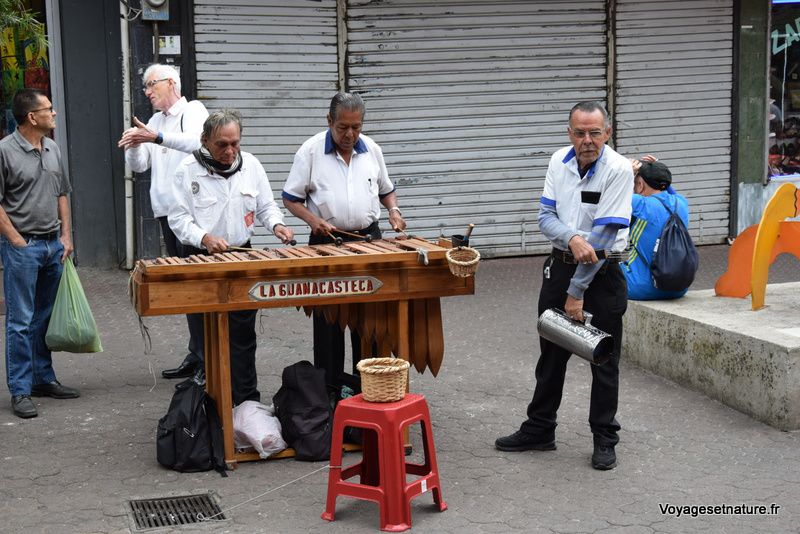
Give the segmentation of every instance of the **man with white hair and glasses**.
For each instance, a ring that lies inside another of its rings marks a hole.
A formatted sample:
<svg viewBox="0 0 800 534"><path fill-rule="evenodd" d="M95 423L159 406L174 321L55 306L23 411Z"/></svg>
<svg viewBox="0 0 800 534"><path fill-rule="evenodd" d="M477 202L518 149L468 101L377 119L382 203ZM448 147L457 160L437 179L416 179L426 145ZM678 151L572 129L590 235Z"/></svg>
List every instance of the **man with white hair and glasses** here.
<svg viewBox="0 0 800 534"><path fill-rule="evenodd" d="M144 93L149 99L155 112L145 126L137 117L133 120L134 126L123 133L117 145L125 150L125 161L134 172L151 171L150 199L154 216L159 222L166 247L169 256L178 256L178 242L167 221L167 217L170 207L174 202L172 187L173 176L179 164L187 155L200 148L200 137L204 122L209 115L204 105L197 100L189 101L181 95L181 81L177 70L172 66L161 64L152 64L143 74ZM190 377L203 368L203 356L202 335L203 323L201 314L189 314L187 318L190 336L187 355L177 368L162 371L162 376L169 379Z"/></svg>

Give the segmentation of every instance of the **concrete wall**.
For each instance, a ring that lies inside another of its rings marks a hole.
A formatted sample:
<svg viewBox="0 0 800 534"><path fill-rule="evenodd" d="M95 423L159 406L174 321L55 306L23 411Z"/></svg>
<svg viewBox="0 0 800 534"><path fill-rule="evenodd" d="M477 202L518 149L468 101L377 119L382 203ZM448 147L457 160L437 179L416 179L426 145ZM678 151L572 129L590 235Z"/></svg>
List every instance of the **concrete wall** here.
<svg viewBox="0 0 800 534"><path fill-rule="evenodd" d="M800 295L800 283L770 285L767 290L766 307L752 312L750 299L716 297L713 290L691 291L683 298L672 301L630 302L625 318L625 332L622 357L654 373L701 392L757 419L782 430L800 430L800 326L797 320L796 304Z"/></svg>

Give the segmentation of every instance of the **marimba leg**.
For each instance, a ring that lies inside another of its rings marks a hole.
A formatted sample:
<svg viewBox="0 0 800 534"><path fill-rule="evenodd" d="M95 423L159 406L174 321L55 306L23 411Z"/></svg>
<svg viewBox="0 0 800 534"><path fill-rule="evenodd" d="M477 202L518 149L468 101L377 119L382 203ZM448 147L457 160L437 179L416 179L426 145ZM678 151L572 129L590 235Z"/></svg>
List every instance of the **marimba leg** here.
<svg viewBox="0 0 800 534"><path fill-rule="evenodd" d="M206 388L208 393L216 403L222 425L225 461L231 468L235 468L237 460L235 456L231 388L229 330L228 312L214 312L206 314L205 326L206 352L205 356L207 377Z"/></svg>

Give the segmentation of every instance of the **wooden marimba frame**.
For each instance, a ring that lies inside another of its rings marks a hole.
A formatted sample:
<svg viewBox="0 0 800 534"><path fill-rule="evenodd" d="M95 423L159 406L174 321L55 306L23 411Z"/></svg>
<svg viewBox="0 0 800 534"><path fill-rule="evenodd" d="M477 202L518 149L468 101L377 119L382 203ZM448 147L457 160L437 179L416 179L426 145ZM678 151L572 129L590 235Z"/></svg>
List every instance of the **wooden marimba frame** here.
<svg viewBox="0 0 800 534"><path fill-rule="evenodd" d="M328 322L356 329L365 341L362 345L368 351L374 339L382 356L391 354L409 361L421 373L427 368L436 376L442 361L444 349L439 297L474 294L474 277L463 278L452 275L445 257L449 242L441 239L438 244L416 237L399 237L370 242L346 242L341 246L321 245L227 252L206 256L174 257L137 261L131 276L131 300L139 316L204 313L206 389L217 405L223 428L226 463L235 468L236 462L260 459L257 453L237 452L234 448L231 393L228 312L249 309L285 307L304 307L307 313L322 313Z"/></svg>

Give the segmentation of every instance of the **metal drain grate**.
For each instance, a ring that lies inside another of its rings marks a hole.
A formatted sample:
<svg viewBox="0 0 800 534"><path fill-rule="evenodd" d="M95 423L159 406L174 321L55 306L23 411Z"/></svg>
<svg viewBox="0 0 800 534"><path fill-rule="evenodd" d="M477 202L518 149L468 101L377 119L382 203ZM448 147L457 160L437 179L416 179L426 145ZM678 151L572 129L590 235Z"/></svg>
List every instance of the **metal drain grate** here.
<svg viewBox="0 0 800 534"><path fill-rule="evenodd" d="M201 518L212 521L221 521L227 519L210 494L198 494L185 496L150 499L133 500L129 501L131 513L137 530L201 523Z"/></svg>

